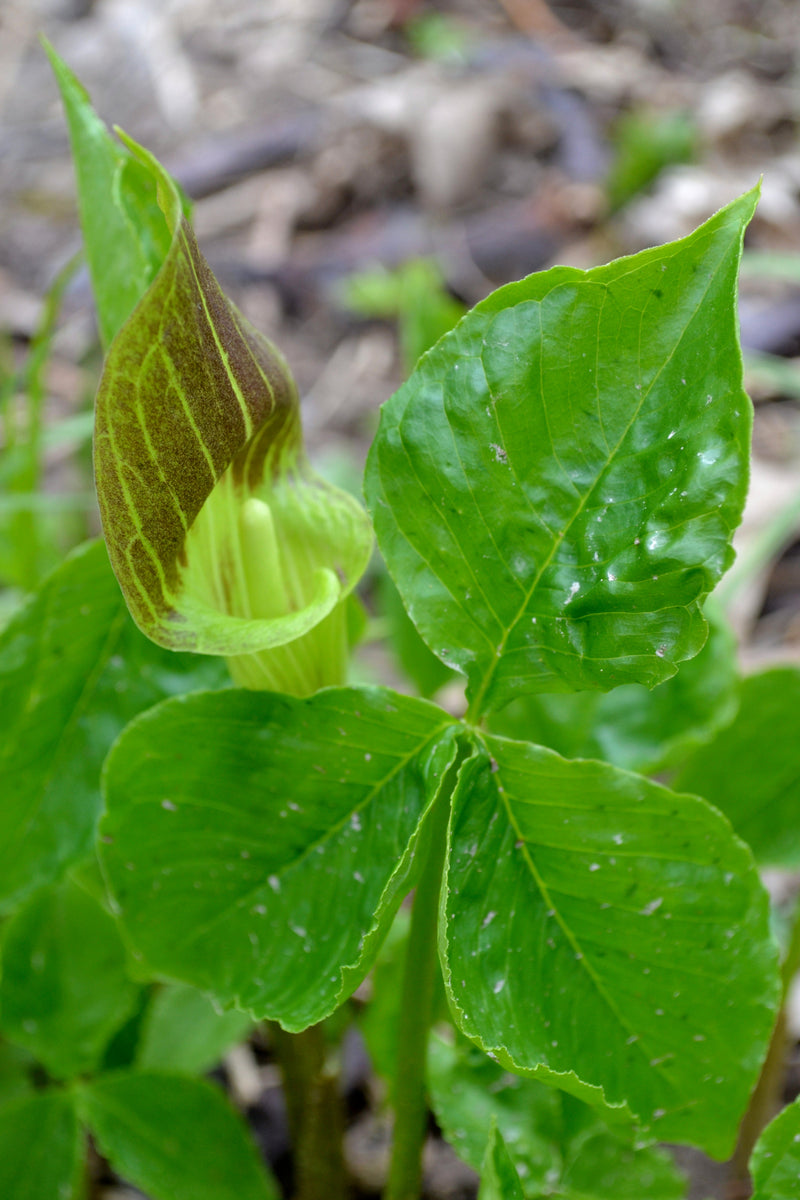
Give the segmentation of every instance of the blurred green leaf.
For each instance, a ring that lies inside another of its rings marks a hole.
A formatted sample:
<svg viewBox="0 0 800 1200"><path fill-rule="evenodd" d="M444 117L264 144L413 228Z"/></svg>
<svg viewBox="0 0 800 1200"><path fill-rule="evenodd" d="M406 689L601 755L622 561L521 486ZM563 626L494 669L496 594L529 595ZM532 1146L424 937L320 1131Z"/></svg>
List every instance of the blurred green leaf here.
<svg viewBox="0 0 800 1200"><path fill-rule="evenodd" d="M584 1200L677 1200L685 1194L684 1182L667 1154L652 1147L636 1147L635 1129L623 1119L610 1126L589 1106L556 1088L510 1073L459 1034L448 1040L433 1034L429 1049L429 1081L434 1112L448 1140L467 1163L479 1170L488 1131L496 1124L522 1187L522 1194L532 1200L545 1196Z"/></svg>
<svg viewBox="0 0 800 1200"><path fill-rule="evenodd" d="M0 454L0 498L0 579L31 591L46 572L55 566L59 558L58 542L64 540L66 514L87 508L84 496L43 497L40 492L43 475L42 454L50 439L44 423L47 394L46 374L63 295L81 259L77 254L59 270L47 292L39 319L23 366L16 377L11 377L0 391L3 443ZM10 402L16 394L21 402L15 405Z"/></svg>
<svg viewBox="0 0 800 1200"><path fill-rule="evenodd" d="M137 1067L201 1074L213 1068L231 1046L243 1040L252 1028L253 1022L249 1015L233 1010L220 1013L206 995L187 985L178 984L164 986L153 995L144 1018L136 1063Z"/></svg>
<svg viewBox="0 0 800 1200"><path fill-rule="evenodd" d="M101 805L99 774L112 740L134 715L169 695L222 684L227 676L221 660L168 652L148 641L131 622L101 541L77 548L0 631L0 711L8 715L0 730L0 794L0 910L9 908L89 854Z"/></svg>
<svg viewBox="0 0 800 1200"><path fill-rule="evenodd" d="M77 1093L79 1112L99 1144L100 1149L121 1177L147 1193L151 1200L279 1200L279 1189L264 1165L244 1123L219 1089L206 1081L161 1071L134 1071L109 1074L81 1086Z"/></svg>
<svg viewBox="0 0 800 1200"><path fill-rule="evenodd" d="M800 398L800 367L796 360L785 358L777 355L748 351L745 356L745 369L748 380L754 385L765 385L795 399Z"/></svg>
<svg viewBox="0 0 800 1200"><path fill-rule="evenodd" d="M82 1200L84 1193L83 1185L85 1144L72 1099L68 1093L53 1089L34 1095L0 1109L0 1195L6 1200Z"/></svg>
<svg viewBox="0 0 800 1200"><path fill-rule="evenodd" d="M752 1200L796 1200L800 1191L800 1098L783 1110L766 1128L756 1144L750 1162L750 1168L753 1184Z"/></svg>
<svg viewBox="0 0 800 1200"><path fill-rule="evenodd" d="M97 771L100 763L85 763L75 748L83 746L80 724L125 620L124 602L111 572L103 545L97 542L80 548L49 576L21 610L16 611L0 636L0 710L6 715L0 733L0 756L3 804L0 808L0 909L12 907L39 886L57 877L69 864L85 856L90 849L100 805Z"/></svg>
<svg viewBox="0 0 800 1200"><path fill-rule="evenodd" d="M32 1071L35 1066L35 1059L28 1051L7 1041L0 1043L0 1107L29 1095L33 1091Z"/></svg>
<svg viewBox="0 0 800 1200"><path fill-rule="evenodd" d="M626 114L619 120L613 133L614 156L606 183L607 194L612 211L619 209L651 183L666 166L691 161L695 154L697 139L696 125L689 112L639 111Z"/></svg>
<svg viewBox="0 0 800 1200"><path fill-rule="evenodd" d="M64 883L38 892L5 925L2 946L2 980L0 984L0 1028L12 1040L28 1049L56 1078L69 1079L98 1067L109 1038L131 1014L139 992L126 972L127 956L114 921L94 900L74 884Z"/></svg>
<svg viewBox="0 0 800 1200"><path fill-rule="evenodd" d="M748 843L760 864L796 869L800 864L800 738L798 734L798 714L800 710L800 668L786 667L764 671L744 679L741 690L741 702L737 716L711 743L697 750L673 782L673 787L699 795L727 815L737 833Z"/></svg>
<svg viewBox="0 0 800 1200"><path fill-rule="evenodd" d="M800 254L794 254L786 252L776 253L765 251L746 250L742 256L741 269L742 278L759 278L781 280L791 283L800 284Z"/></svg>
<svg viewBox="0 0 800 1200"><path fill-rule="evenodd" d="M478 1200L523 1200L524 1194L518 1174L496 1122L491 1120L488 1141L481 1167L481 1180Z"/></svg>
<svg viewBox="0 0 800 1200"><path fill-rule="evenodd" d="M371 270L350 276L344 286L344 301L352 310L366 316L398 319L402 356L406 371L411 372L421 356L454 327L466 311L461 303L453 299L447 291L439 268L431 260L419 259L410 261L391 271Z"/></svg>
<svg viewBox="0 0 800 1200"><path fill-rule="evenodd" d="M405 23L404 30L412 48L420 57L437 61L457 64L463 62L474 40L474 36L467 27L457 19L447 14L433 11L414 17Z"/></svg>
<svg viewBox="0 0 800 1200"><path fill-rule="evenodd" d="M401 669L414 685L420 696L430 698L449 681L456 678L455 673L448 667L428 648L408 615L395 585L388 573L384 568L377 579L377 592L381 611L387 622L390 643Z"/></svg>

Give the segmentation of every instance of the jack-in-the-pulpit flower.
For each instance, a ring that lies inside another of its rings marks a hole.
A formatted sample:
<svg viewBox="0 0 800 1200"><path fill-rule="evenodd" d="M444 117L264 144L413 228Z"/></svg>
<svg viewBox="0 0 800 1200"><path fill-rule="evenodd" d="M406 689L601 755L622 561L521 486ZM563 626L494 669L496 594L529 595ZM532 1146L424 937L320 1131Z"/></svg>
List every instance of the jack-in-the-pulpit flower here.
<svg viewBox="0 0 800 1200"><path fill-rule="evenodd" d="M304 447L296 388L282 356L227 300L199 250L171 179L147 151L121 136L131 151L153 174L172 240L169 251L154 281L110 346L97 398L94 451L97 492L110 559L135 622L146 635L164 647L225 656L237 683L303 695L342 681L347 652L346 603L370 556L372 537L368 516L353 498L322 480L310 467Z"/></svg>

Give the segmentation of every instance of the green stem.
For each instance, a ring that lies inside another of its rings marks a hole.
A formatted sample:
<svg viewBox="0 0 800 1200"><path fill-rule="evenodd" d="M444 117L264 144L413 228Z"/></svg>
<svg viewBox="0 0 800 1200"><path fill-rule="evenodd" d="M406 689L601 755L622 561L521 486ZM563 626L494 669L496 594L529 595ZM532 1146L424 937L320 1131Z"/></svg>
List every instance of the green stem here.
<svg viewBox="0 0 800 1200"><path fill-rule="evenodd" d="M343 1153L344 1113L338 1086L338 1074L331 1062L322 1024L314 1025L297 1034L288 1033L275 1023L271 1023L270 1032L273 1046L281 1068L295 1168L294 1200L346 1200L349 1191Z"/></svg>
<svg viewBox="0 0 800 1200"><path fill-rule="evenodd" d="M447 826L455 764L443 783L431 814L426 852L414 897L402 987L401 1008L398 1030L398 1055L395 1082L395 1120L393 1145L386 1200L419 1200L422 1174L422 1156L427 1124L426 1081L427 1047L432 1016L438 966L437 935L441 883L445 857Z"/></svg>
<svg viewBox="0 0 800 1200"><path fill-rule="evenodd" d="M339 1084L338 1061L330 1051L323 1023L314 1024L297 1033L287 1032L276 1022L269 1022L269 1028L272 1045L281 1070L294 1165L294 1200L347 1200L351 1194L343 1149L345 1122L344 1106ZM270 510L265 504L248 514L262 536L274 564L277 552ZM290 695L304 696L312 693L302 687L302 680L296 689L288 689ZM343 682L346 665L343 661L341 679L334 682Z"/></svg>
<svg viewBox="0 0 800 1200"><path fill-rule="evenodd" d="M761 1073L742 1121L731 1165L730 1194L731 1200L747 1194L748 1166L752 1151L763 1129L780 1108L781 1092L786 1069L787 1029L785 1005L791 983L800 965L800 901L798 901L794 912L790 938L781 969L782 991L781 1006Z"/></svg>
<svg viewBox="0 0 800 1200"><path fill-rule="evenodd" d="M38 327L32 339L24 377L27 406L26 459L14 484L14 490L25 493L37 492L40 484L42 471L42 438L43 416L47 390L46 373L50 358L55 328L64 293L82 258L81 251L70 259L58 272L46 296ZM30 590L39 582L43 568L42 555L42 522L32 507L18 512L13 524L16 529L11 541L21 549L21 584Z"/></svg>

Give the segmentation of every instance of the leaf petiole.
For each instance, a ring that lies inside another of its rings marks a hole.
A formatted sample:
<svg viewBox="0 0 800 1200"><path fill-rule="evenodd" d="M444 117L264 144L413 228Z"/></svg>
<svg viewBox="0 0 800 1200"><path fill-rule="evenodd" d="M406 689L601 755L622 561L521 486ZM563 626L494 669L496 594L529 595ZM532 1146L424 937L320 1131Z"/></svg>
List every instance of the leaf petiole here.
<svg viewBox="0 0 800 1200"><path fill-rule="evenodd" d="M440 892L447 845L447 833L453 792L463 757L459 754L446 774L431 812L427 843L423 848L423 863L415 892L402 984L401 1008L398 1029L398 1054L395 1089L395 1120L392 1156L385 1200L419 1200L422 1173L422 1153L425 1141L427 1113L426 1092L427 1049L434 1002L438 955L437 938Z"/></svg>

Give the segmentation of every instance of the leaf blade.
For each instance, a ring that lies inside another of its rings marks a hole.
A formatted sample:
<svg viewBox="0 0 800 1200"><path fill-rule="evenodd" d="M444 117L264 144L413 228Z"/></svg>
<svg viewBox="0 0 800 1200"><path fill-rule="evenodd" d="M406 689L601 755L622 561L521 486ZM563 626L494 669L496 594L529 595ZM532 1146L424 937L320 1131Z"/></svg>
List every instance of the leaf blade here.
<svg viewBox="0 0 800 1200"><path fill-rule="evenodd" d="M173 985L164 988L152 998L145 1014L136 1056L136 1065L139 1070L157 1069L201 1074L213 1068L231 1046L243 1040L253 1025L248 1015L233 1010L223 1013L218 1012L207 997L195 989L182 985Z"/></svg>
<svg viewBox="0 0 800 1200"><path fill-rule="evenodd" d="M493 1121L491 1125L481 1172L481 1181L477 1200L525 1200L519 1177L497 1124Z"/></svg>
<svg viewBox="0 0 800 1200"><path fill-rule="evenodd" d="M797 713L800 702L800 669L785 666L746 677L742 683L740 708L736 717L713 741L696 752L678 775L674 786L701 796L726 814L739 835L749 844L757 860L763 864L794 868L800 865L800 830L797 819L800 796L800 754L797 737Z"/></svg>
<svg viewBox="0 0 800 1200"><path fill-rule="evenodd" d="M0 1194L20 1200L79 1200L82 1190L84 1140L71 1097L67 1093L50 1090L0 1108Z"/></svg>
<svg viewBox="0 0 800 1200"><path fill-rule="evenodd" d="M739 704L740 680L736 666L735 638L718 613L708 612L708 604L704 613L709 623L709 636L698 656L681 665L676 675L651 691L639 684L624 685L609 692L531 693L514 701L489 719L490 730L503 736L547 746L567 758L598 758L628 770L652 774L687 758L697 746L711 742L718 731L733 720ZM678 790L692 791L697 789L681 786Z"/></svg>
<svg viewBox="0 0 800 1200"><path fill-rule="evenodd" d="M119 1029L134 1008L139 990L128 977L126 953L112 918L90 897L74 884L62 884L38 893L10 919L4 930L2 946L3 971L0 986L0 1026L11 1040L31 1051L55 1078L68 1079L96 1068L112 1035Z"/></svg>
<svg viewBox="0 0 800 1200"><path fill-rule="evenodd" d="M587 272L561 267L500 289L481 304L426 356L408 383L386 404L367 465L365 489L382 551L412 617L429 646L468 676L473 714L498 706L525 690L607 689L631 681L653 686L673 674L677 663L697 653L706 637L699 603L731 562L730 531L740 518L746 486L750 416L743 390L734 312L735 280L744 229L757 199L751 192L719 213L686 240Z"/></svg>
<svg viewBox="0 0 800 1200"><path fill-rule="evenodd" d="M288 1029L300 1029L330 1013L361 981L388 921L411 883L414 849L445 769L455 752L451 719L433 706L380 688L328 689L303 702L272 694L232 691L167 702L130 726L110 755L104 779L108 812L102 823L101 856L129 938L156 971L206 990L221 1003L280 1021Z"/></svg>
<svg viewBox="0 0 800 1200"><path fill-rule="evenodd" d="M0 705L7 716L0 740L0 758L6 783L0 830L0 897L6 910L44 883L56 878L67 865L88 853L100 805L99 792L74 794L69 789L68 745L119 633L124 617L123 604L100 542L80 548L49 576L21 611L17 612L0 635Z"/></svg>
<svg viewBox="0 0 800 1200"><path fill-rule="evenodd" d="M541 748L488 737L485 750L471 760L460 795L456 794L444 911L444 970L461 1028L508 1067L550 1081L595 1105L628 1106L646 1131L652 1126L657 1137L701 1145L715 1157L727 1154L770 1035L778 997L776 952L768 930L766 901L746 847L732 836L724 818L695 798L676 795L651 782L600 763L564 760Z"/></svg>
<svg viewBox="0 0 800 1200"><path fill-rule="evenodd" d="M0 822L0 910L8 911L39 887L58 878L67 867L89 854L101 803L99 780L101 765L113 740L132 716L172 693L223 684L226 674L218 661L166 652L145 639L129 620L102 541L79 546L46 580L0 634L0 708L6 716L0 735L0 766L4 780Z"/></svg>
<svg viewBox="0 0 800 1200"><path fill-rule="evenodd" d="M607 1124L593 1109L571 1096L541 1082L510 1074L458 1034L452 1041L433 1035L429 1045L429 1080L434 1113L448 1140L467 1163L479 1170L488 1132L494 1122L503 1138L510 1159L518 1173L524 1195L536 1200L545 1195L562 1196L571 1200L667 1200L681 1200L685 1193L684 1182L667 1155L655 1147L635 1145L635 1130L627 1123Z"/></svg>
<svg viewBox="0 0 800 1200"><path fill-rule="evenodd" d="M243 1122L217 1087L203 1080L157 1071L131 1071L105 1075L79 1088L78 1109L111 1163L123 1177L157 1200L279 1200L277 1185L268 1173Z"/></svg>
<svg viewBox="0 0 800 1200"><path fill-rule="evenodd" d="M798 1177L800 1173L800 1101L796 1100L782 1111L763 1131L754 1149L750 1162L750 1169L754 1186L753 1200L791 1200L796 1195Z"/></svg>

